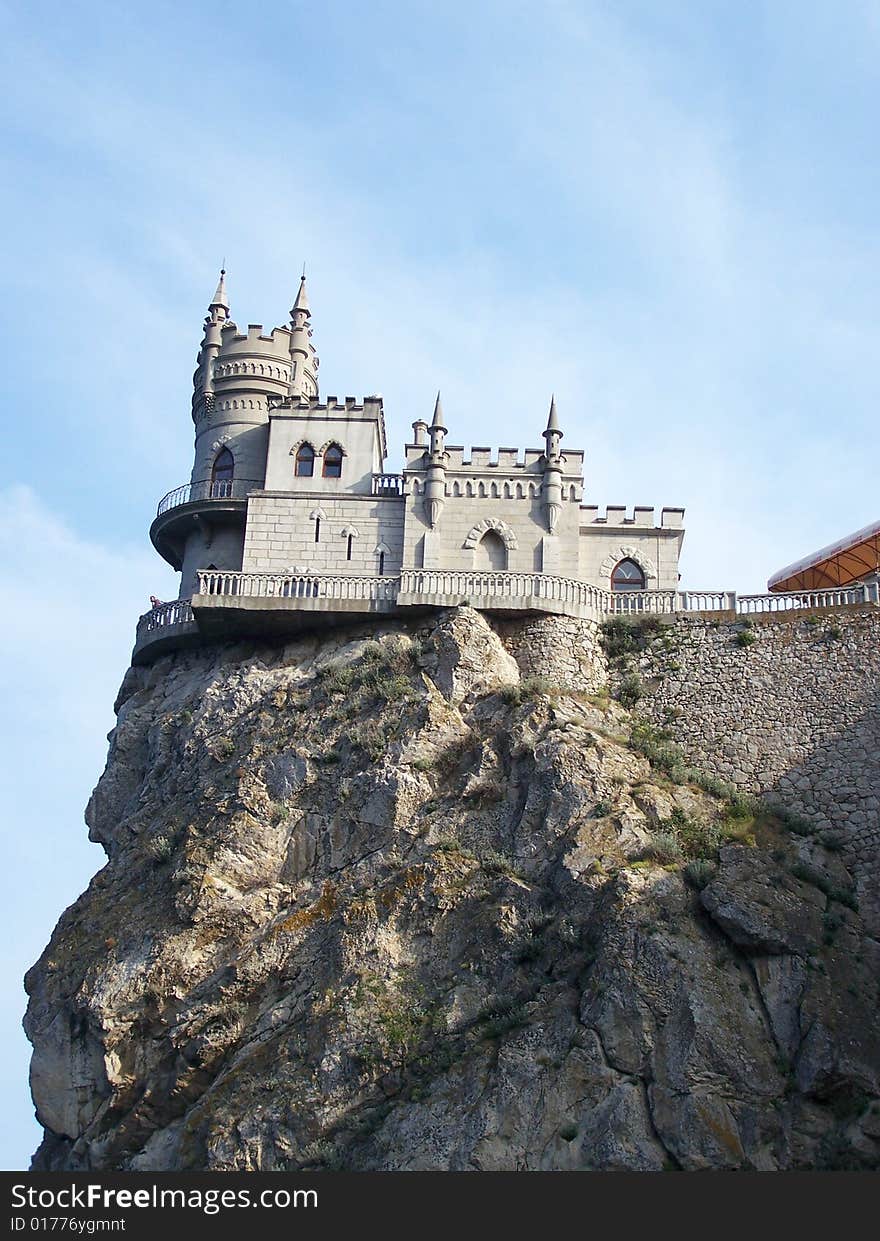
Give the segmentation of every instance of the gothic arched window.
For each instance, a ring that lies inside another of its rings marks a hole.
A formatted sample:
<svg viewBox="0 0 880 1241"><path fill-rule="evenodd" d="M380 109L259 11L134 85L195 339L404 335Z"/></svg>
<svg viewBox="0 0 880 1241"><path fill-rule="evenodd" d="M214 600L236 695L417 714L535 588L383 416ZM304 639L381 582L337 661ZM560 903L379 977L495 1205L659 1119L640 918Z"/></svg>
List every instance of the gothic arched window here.
<svg viewBox="0 0 880 1241"><path fill-rule="evenodd" d="M337 478L341 477L343 457L343 450L339 445L333 444L327 448L323 455L323 477Z"/></svg>
<svg viewBox="0 0 880 1241"><path fill-rule="evenodd" d="M312 446L307 443L303 443L299 448L296 455L295 472L295 476L302 477L312 477L314 473L315 452Z"/></svg>
<svg viewBox="0 0 880 1241"><path fill-rule="evenodd" d="M212 492L215 496L224 497L229 496L231 492L234 470L234 459L232 453L224 446L214 460L211 479L212 487Z"/></svg>
<svg viewBox="0 0 880 1241"><path fill-rule="evenodd" d="M616 565L611 574L611 591L625 591L644 590L646 586L646 578L643 570L635 561L629 558L625 558Z"/></svg>

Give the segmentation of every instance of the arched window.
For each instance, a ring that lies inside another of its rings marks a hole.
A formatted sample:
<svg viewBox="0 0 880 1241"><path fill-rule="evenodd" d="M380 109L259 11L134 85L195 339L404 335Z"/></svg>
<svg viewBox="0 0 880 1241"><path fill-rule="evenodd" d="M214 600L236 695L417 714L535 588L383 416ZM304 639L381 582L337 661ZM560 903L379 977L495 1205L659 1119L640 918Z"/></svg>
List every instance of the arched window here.
<svg viewBox="0 0 880 1241"><path fill-rule="evenodd" d="M333 444L326 449L323 456L323 477L336 478L341 477L342 470L343 452L340 446Z"/></svg>
<svg viewBox="0 0 880 1241"><path fill-rule="evenodd" d="M616 565L611 574L611 591L627 591L644 590L646 586L645 574L639 565L631 559L625 558Z"/></svg>
<svg viewBox="0 0 880 1241"><path fill-rule="evenodd" d="M224 446L217 455L214 461L211 479L213 496L222 498L231 495L234 470L234 459L232 453Z"/></svg>
<svg viewBox="0 0 880 1241"><path fill-rule="evenodd" d="M314 473L315 452L312 446L307 443L303 443L299 448L296 455L295 470L295 476L300 477L312 477Z"/></svg>

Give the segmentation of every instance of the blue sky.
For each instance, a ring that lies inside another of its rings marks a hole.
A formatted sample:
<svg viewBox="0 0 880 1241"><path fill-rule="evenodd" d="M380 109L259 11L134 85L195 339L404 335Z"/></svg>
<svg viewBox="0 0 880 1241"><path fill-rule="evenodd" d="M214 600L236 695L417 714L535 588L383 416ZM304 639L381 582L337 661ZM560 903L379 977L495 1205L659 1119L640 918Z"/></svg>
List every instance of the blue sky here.
<svg viewBox="0 0 880 1241"><path fill-rule="evenodd" d="M305 259L324 393L384 393L392 455L441 387L452 442L535 446L554 390L568 444L586 449L587 502L686 506L683 586L760 591L772 570L876 518L880 248L876 122L880 109L880 2L650 0L510 2L236 3L30 3L1 4L3 236L6 467L0 490L4 555L3 760L6 814L4 1028L0 1061L5 1098L0 1167L23 1167L38 1139L27 1093L20 976L104 856L87 842L81 812L104 761L113 698L148 594L173 595L173 575L150 549L146 533L158 498L190 475L192 436L188 396L202 319L224 255L236 321L283 324Z"/></svg>

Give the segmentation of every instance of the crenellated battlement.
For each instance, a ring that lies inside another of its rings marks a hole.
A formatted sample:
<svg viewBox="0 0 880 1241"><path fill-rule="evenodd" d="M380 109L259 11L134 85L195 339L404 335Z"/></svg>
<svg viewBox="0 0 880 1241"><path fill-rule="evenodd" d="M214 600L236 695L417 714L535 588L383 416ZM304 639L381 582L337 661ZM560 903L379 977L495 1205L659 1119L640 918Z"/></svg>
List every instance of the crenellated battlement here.
<svg viewBox="0 0 880 1241"><path fill-rule="evenodd" d="M341 400L335 395L328 395L323 401L318 398L292 398L272 407L280 413L315 413L324 415L338 413L366 413L373 418L377 408L382 409L382 396L372 395L359 398L355 396L346 396Z"/></svg>
<svg viewBox="0 0 880 1241"><path fill-rule="evenodd" d="M267 334L261 324L249 324L245 333L241 332L236 324L228 323L222 327L220 357L246 355L253 353L263 356L272 356L281 359L289 359L291 333L288 327L275 327Z"/></svg>
<svg viewBox="0 0 880 1241"><path fill-rule="evenodd" d="M445 469L447 474L461 473L476 477L491 472L497 475L509 474L513 477L526 471L540 477L543 473L546 456L544 449L499 448L494 457L492 447L472 446L468 457L466 447L458 445L446 445L445 450ZM568 475L581 479L584 456L583 450L572 450L563 454L560 460L563 476ZM405 447L406 467L411 473L425 467L425 445L409 443Z"/></svg>
<svg viewBox="0 0 880 1241"><path fill-rule="evenodd" d="M631 512L631 516L627 516L628 507L624 505L609 505L602 511L598 505L581 505L581 527L600 525L616 527L658 528L655 519L655 508L651 506L634 506ZM678 530L683 528L683 509L664 507L660 513L659 528Z"/></svg>

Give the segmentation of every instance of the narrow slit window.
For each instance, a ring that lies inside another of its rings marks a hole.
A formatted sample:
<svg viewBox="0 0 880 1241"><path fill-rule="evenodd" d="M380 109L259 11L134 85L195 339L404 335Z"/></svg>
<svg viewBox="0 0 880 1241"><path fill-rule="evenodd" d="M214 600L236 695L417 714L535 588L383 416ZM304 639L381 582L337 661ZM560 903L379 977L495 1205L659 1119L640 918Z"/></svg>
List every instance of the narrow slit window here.
<svg viewBox="0 0 880 1241"><path fill-rule="evenodd" d="M347 537L347 559L349 562L352 558L353 540L354 535L350 534Z"/></svg>
<svg viewBox="0 0 880 1241"><path fill-rule="evenodd" d="M314 539L315 543L319 543L320 539L320 527L321 521L320 517L316 517L315 520Z"/></svg>
<svg viewBox="0 0 880 1241"><path fill-rule="evenodd" d="M385 558L385 553L380 551L379 556L379 576L383 576L384 572Z"/></svg>

